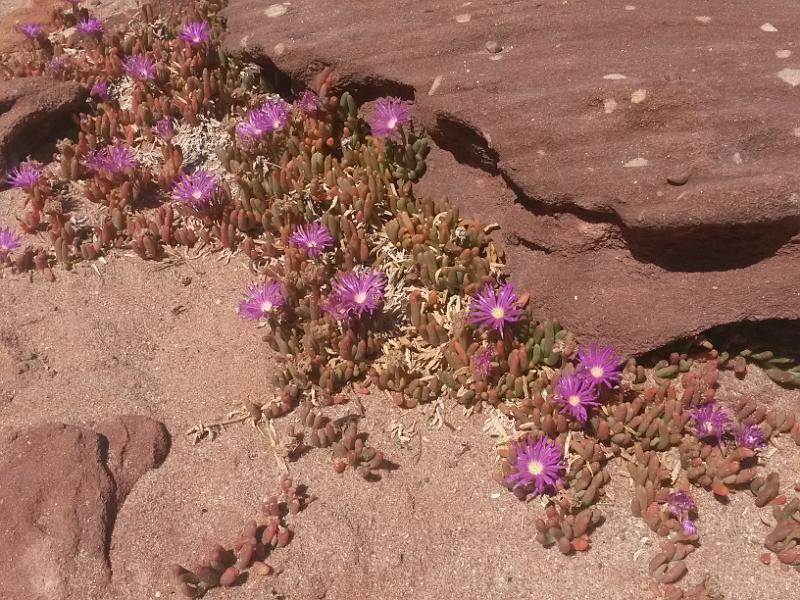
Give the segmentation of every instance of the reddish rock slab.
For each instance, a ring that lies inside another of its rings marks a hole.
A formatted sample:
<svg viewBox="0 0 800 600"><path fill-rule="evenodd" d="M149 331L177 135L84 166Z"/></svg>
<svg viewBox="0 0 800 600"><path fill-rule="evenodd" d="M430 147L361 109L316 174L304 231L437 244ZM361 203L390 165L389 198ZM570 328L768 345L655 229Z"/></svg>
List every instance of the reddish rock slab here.
<svg viewBox="0 0 800 600"><path fill-rule="evenodd" d="M404 0L346 1L325 5L309 0L270 4L255 0L231 0L225 12L229 26L227 50L281 73L295 90L326 65L335 67L341 89L351 89L361 101L391 94L415 101L415 113L437 144L459 161L500 180L508 192L497 205L493 221L507 221L514 275L534 293L542 287L541 310L560 316L582 336L606 338L627 352L640 352L715 325L745 319L800 318L800 296L795 292L800 273L800 174L796 166L800 144L800 57L792 38L800 26L800 14L791 0L770 0L731 9L725 0L652 4L500 0L476 0L470 3ZM448 195L478 212L486 202L461 201L472 194L451 171Z"/></svg>
<svg viewBox="0 0 800 600"><path fill-rule="evenodd" d="M60 424L49 424L15 434L3 449L0 463L0 568L3 575L3 597L36 600L58 600L64 598L100 598L110 579L111 573L108 557L108 546L116 514L126 494L142 473L161 464L169 449L169 437L162 424L143 417L122 417L103 424L109 438L86 428Z"/></svg>
<svg viewBox="0 0 800 600"><path fill-rule="evenodd" d="M29 77L0 82L0 182L4 182L10 168L32 151L51 134L65 124L65 118L79 108L86 95L85 89L77 83L59 81L44 77Z"/></svg>

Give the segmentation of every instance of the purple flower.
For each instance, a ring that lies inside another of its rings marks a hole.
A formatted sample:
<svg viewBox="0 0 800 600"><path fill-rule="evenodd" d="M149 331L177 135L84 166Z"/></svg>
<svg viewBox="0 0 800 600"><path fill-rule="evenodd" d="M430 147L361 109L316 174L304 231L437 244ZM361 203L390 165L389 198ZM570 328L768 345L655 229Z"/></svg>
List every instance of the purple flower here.
<svg viewBox="0 0 800 600"><path fill-rule="evenodd" d="M762 428L757 424L748 424L740 427L736 437L737 443L741 446L754 450L766 446L766 440Z"/></svg>
<svg viewBox="0 0 800 600"><path fill-rule="evenodd" d="M101 21L95 17L91 16L85 20L79 21L76 27L77 31L89 35L99 35L104 31L104 27Z"/></svg>
<svg viewBox="0 0 800 600"><path fill-rule="evenodd" d="M94 82L90 91L90 95L94 96L100 99L107 99L109 95L108 82L105 80L99 79Z"/></svg>
<svg viewBox="0 0 800 600"><path fill-rule="evenodd" d="M487 285L471 301L469 312L470 322L476 325L493 328L499 331L502 337L506 325L515 323L519 318L522 311L517 304L518 299L511 284L507 283L501 286L499 293Z"/></svg>
<svg viewBox="0 0 800 600"><path fill-rule="evenodd" d="M514 456L512 462L513 471L505 477L507 483L513 485L512 489L525 488L533 488L528 494L528 498L537 496L542 494L546 488L555 488L564 467L561 450L557 443L543 436L534 442L527 439L513 445Z"/></svg>
<svg viewBox="0 0 800 600"><path fill-rule="evenodd" d="M730 419L725 409L712 403L692 411L692 415L694 422L694 433L699 439L716 438L717 444L721 444L723 435L725 433Z"/></svg>
<svg viewBox="0 0 800 600"><path fill-rule="evenodd" d="M43 173L43 168L33 163L27 162L20 165L8 175L7 182L11 187L31 191L36 184L40 181Z"/></svg>
<svg viewBox="0 0 800 600"><path fill-rule="evenodd" d="M8 257L9 253L20 246L20 238L11 228L0 227L0 260L4 261Z"/></svg>
<svg viewBox="0 0 800 600"><path fill-rule="evenodd" d="M194 208L199 209L204 207L209 204L217 190L217 179L205 169L199 169L191 174L181 172L178 179L173 188L173 196L175 200L191 204Z"/></svg>
<svg viewBox="0 0 800 600"><path fill-rule="evenodd" d="M579 351L578 356L579 363L578 367L578 371L586 374L587 378L597 387L604 385L610 388L618 382L620 377L621 363L621 359L615 355L613 349L609 346L601 347L593 343L586 348Z"/></svg>
<svg viewBox="0 0 800 600"><path fill-rule="evenodd" d="M385 279L382 273L375 271L337 273L331 284L331 292L322 308L339 320L343 320L348 317L360 317L376 310L383 300L385 284Z"/></svg>
<svg viewBox="0 0 800 600"><path fill-rule="evenodd" d="M236 133L245 138L255 141L269 133L283 129L286 124L290 111L289 105L281 99L270 99L258 107L248 112L243 122L239 123L236 128Z"/></svg>
<svg viewBox="0 0 800 600"><path fill-rule="evenodd" d="M334 244L334 240L327 228L321 222L315 222L304 226L300 224L289 237L289 242L303 249L308 256L314 257L319 255L327 248Z"/></svg>
<svg viewBox="0 0 800 600"><path fill-rule="evenodd" d="M165 140L170 138L175 132L173 121L170 117L165 116L158 120L155 124L154 128L156 135L160 138Z"/></svg>
<svg viewBox="0 0 800 600"><path fill-rule="evenodd" d="M409 121L410 119L410 107L408 103L399 98L393 97L384 97L376 100L373 111L368 120L373 135L378 136L386 136L391 135L397 131L397 127Z"/></svg>
<svg viewBox="0 0 800 600"><path fill-rule="evenodd" d="M556 402L562 405L561 412L567 413L580 422L585 422L587 418L587 407L597 406L599 404L597 390L585 376L580 374L562 374L554 388L554 398Z"/></svg>
<svg viewBox="0 0 800 600"><path fill-rule="evenodd" d="M209 41L209 35L208 22L204 19L199 21L192 21L184 25L178 37L193 47Z"/></svg>
<svg viewBox="0 0 800 600"><path fill-rule="evenodd" d="M681 521L681 525L685 534L688 535L696 535L698 531L694 521L688 518L686 518Z"/></svg>
<svg viewBox="0 0 800 600"><path fill-rule="evenodd" d="M83 161L86 167L96 172L105 170L113 174L119 174L130 168L134 168L136 163L134 157L132 149L126 146L119 144L115 144L110 146L90 152Z"/></svg>
<svg viewBox="0 0 800 600"><path fill-rule="evenodd" d="M681 490L670 491L667 501L669 510L677 517L682 519L689 515L689 513L695 509L695 504L693 499L689 493Z"/></svg>
<svg viewBox="0 0 800 600"><path fill-rule="evenodd" d="M139 54L128 57L124 62L124 68L126 72L130 77L139 81L146 81L154 79L156 75L156 65L153 58L143 54Z"/></svg>
<svg viewBox="0 0 800 600"><path fill-rule="evenodd" d="M493 348L489 346L484 346L477 350L472 357L472 371L482 379L487 379L491 374L494 368L493 362L496 358L496 354Z"/></svg>
<svg viewBox="0 0 800 600"><path fill-rule="evenodd" d="M668 510L679 520L685 534L690 535L694 535L698 532L696 526L690 515L696 508L694 501L689 493L681 490L670 491L667 501Z"/></svg>
<svg viewBox="0 0 800 600"><path fill-rule="evenodd" d="M303 112L308 113L312 113L316 111L320 108L320 98L316 93L310 90L304 90L300 96L298 102L298 108Z"/></svg>
<svg viewBox="0 0 800 600"><path fill-rule="evenodd" d="M18 31L23 34L26 38L30 40L34 40L38 38L42 35L43 31L43 25L36 23L25 23L17 26Z"/></svg>
<svg viewBox="0 0 800 600"><path fill-rule="evenodd" d="M248 287L245 298L239 303L239 314L244 318L256 320L269 316L274 315L278 308L282 306L284 301L281 293L279 281L269 280L259 285L253 283Z"/></svg>
<svg viewBox="0 0 800 600"><path fill-rule="evenodd" d="M63 72L67 67L69 63L69 57L62 55L60 56L55 56L48 61L47 65L47 69L52 72L57 74Z"/></svg>

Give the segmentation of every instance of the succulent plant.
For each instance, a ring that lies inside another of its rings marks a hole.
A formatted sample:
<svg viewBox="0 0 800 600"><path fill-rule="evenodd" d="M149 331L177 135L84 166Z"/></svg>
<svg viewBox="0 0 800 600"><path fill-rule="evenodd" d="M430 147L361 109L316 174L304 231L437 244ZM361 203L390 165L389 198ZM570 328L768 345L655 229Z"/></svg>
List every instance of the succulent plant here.
<svg viewBox="0 0 800 600"><path fill-rule="evenodd" d="M19 227L24 234L45 233L46 246L26 245L12 229L0 228L0 270L42 273L47 277L120 249L157 262L177 247L244 258L257 277L239 304L239 314L265 325L263 339L280 357L275 401L247 404L224 420L190 429L194 441L217 435L227 424L248 422L260 430L293 412L295 422L285 443L272 440L279 461L296 459L300 447L329 452L336 472L352 470L373 481L388 464L382 452L370 446L355 417L333 418L326 407L343 401L345 391L368 382L405 408L447 399L472 413L483 411L510 424L498 447L495 480L523 501L535 495L547 505L535 524L537 542L567 554L589 550L592 531L604 521L598 505L610 480L610 462L624 460L633 485L631 513L667 540L648 569L670 600L713 597L707 587L677 588L702 529L702 518L685 498L705 488L721 499L739 491L752 494L757 507L779 500L780 479L764 469L762 447L777 435L788 435L800 446L800 423L793 412L769 408L748 397L733 405L718 396L721 369L743 378L755 362L780 384L800 386L800 369L792 359L767 350L720 351L708 340L697 340L653 364L639 364L598 343L582 344L557 321L538 314L529 294L516 290L504 270L504 251L481 222L462 216L457 204L418 195L416 185L427 171L428 140L414 125L411 104L397 97L379 98L365 120L350 93L334 94L334 73L326 67L293 103L272 92L252 69L224 53L218 43L224 29L219 0L200 0L183 23L170 18L157 24L152 6L143 3L140 18L109 32L84 6L54 11L52 44L39 24L20 29L31 41L29 50L0 60L1 77L24 77L49 72L81 82L94 98L77 118L77 139L60 141L52 174L33 162L18 166L8 181L25 196ZM265 505L262 524L248 523L234 543L215 547L193 569L174 568L183 593L196 598L215 586L236 585L246 571L267 573L264 557L292 540L287 519L306 503L291 482L283 479L280 492ZM799 566L797 498L774 512L778 523L765 544L785 565ZM94 222L69 213L75 193L104 207ZM65 52L74 43L61 30L73 25L83 32L81 52ZM667 468L669 450L680 462Z"/></svg>

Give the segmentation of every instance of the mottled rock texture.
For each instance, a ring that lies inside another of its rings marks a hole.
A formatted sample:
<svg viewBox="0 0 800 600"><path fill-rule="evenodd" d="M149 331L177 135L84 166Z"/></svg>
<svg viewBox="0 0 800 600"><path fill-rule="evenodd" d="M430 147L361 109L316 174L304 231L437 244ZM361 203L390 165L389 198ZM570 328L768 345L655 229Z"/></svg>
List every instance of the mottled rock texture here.
<svg viewBox="0 0 800 600"><path fill-rule="evenodd" d="M62 424L49 424L13 434L1 450L0 467L0 572L4 573L1 597L37 600L58 600L64 598L101 598L110 580L109 545L117 511L137 479L147 471L161 464L169 451L170 438L163 425L146 417L121 416L98 425L97 430Z"/></svg>

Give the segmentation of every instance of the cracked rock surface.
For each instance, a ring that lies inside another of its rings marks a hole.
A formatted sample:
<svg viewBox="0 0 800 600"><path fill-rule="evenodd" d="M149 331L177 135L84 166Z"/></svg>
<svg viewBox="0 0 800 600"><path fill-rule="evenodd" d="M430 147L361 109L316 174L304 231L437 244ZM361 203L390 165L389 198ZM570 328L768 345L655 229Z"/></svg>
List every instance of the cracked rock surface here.
<svg viewBox="0 0 800 600"><path fill-rule="evenodd" d="M731 10L725 0L652 6L559 1L477 0L466 5L408 0L334 3L323 10L311 0L271 5L252 0L231 0L225 14L230 22L226 48L277 74L287 92L298 90L326 65L335 67L340 88L351 90L361 102L392 94L415 102L415 115L442 151L431 158L449 169L429 168L425 186L462 204L468 212L503 225L514 280L529 290L543 313L558 316L585 339L596 338L615 344L622 352L642 352L720 324L745 320L800 319L800 173L795 166L800 144L800 107L795 86L785 74L799 63L790 38L800 25L800 16L788 0L772 0Z"/></svg>

